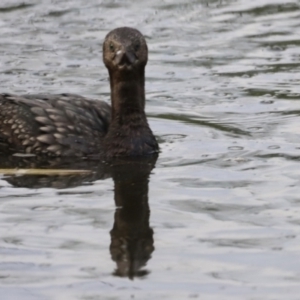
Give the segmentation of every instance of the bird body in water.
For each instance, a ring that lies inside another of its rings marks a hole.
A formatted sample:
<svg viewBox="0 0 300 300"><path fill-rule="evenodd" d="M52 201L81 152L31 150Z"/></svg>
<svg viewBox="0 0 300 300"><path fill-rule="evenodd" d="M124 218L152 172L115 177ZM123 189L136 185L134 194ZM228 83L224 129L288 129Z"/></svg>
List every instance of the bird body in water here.
<svg viewBox="0 0 300 300"><path fill-rule="evenodd" d="M121 27L113 30L107 34L103 46L103 61L109 72L111 95L111 106L102 101L90 99L75 94L48 94L26 95L19 96L11 94L0 94L0 152L9 154L20 153L54 156L68 156L91 157L140 156L153 154L158 152L158 144L148 124L145 112L145 67L147 63L148 55L147 45L143 36L138 30L127 27Z"/></svg>

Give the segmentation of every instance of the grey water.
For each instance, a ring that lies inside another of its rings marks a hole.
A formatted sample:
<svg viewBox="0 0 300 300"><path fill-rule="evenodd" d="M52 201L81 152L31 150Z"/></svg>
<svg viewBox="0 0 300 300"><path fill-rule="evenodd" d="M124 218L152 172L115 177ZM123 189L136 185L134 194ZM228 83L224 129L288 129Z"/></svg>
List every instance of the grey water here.
<svg viewBox="0 0 300 300"><path fill-rule="evenodd" d="M161 152L157 162L119 162L115 165L86 165L77 161L66 162L62 168L88 169L92 173L77 175L7 175L2 169L0 182L0 300L37 300L160 299L299 299L300 286L300 3L295 0L155 0L151 1L77 0L1 0L0 5L0 92L20 93L57 93L70 92L109 101L108 74L102 62L102 42L107 32L114 28L127 25L137 28L146 36L149 48L149 60L146 71L147 111L149 122L160 143ZM0 167L40 166L29 162L19 161L15 158L1 158ZM59 168L62 162L48 162L47 168Z"/></svg>

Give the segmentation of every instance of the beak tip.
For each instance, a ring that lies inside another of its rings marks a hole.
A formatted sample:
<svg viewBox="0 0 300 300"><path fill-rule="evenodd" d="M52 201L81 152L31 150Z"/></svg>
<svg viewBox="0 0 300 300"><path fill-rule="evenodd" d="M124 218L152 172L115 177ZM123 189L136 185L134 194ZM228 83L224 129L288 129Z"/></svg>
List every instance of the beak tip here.
<svg viewBox="0 0 300 300"><path fill-rule="evenodd" d="M117 56L117 61L116 61L119 66L127 65L130 66L134 64L137 59L136 60L136 56L133 52L129 51L124 51L120 50L116 52Z"/></svg>

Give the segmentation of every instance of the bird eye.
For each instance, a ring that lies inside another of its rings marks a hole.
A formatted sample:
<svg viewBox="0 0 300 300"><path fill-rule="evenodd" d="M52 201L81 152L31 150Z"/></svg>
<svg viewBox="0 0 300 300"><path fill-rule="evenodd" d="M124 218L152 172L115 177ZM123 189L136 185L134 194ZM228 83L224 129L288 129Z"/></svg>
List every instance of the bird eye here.
<svg viewBox="0 0 300 300"><path fill-rule="evenodd" d="M140 47L140 44L138 42L136 45L135 43L134 50L137 51L138 51Z"/></svg>
<svg viewBox="0 0 300 300"><path fill-rule="evenodd" d="M109 48L111 52L114 52L115 49L113 44L111 43L110 42Z"/></svg>

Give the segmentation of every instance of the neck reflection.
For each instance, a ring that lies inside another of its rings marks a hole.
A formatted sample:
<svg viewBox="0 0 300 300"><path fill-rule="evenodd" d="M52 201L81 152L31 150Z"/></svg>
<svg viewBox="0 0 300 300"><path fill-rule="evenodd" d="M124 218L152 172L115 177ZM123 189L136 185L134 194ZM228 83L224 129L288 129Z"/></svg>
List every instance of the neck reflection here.
<svg viewBox="0 0 300 300"><path fill-rule="evenodd" d="M112 259L116 262L116 269L113 274L120 277L127 277L131 279L135 277L142 277L148 274L148 270L144 269L154 250L153 229L149 226L150 212L148 201L148 186L150 173L154 166L156 161L156 157L135 161L127 162L123 164L116 165L112 170L112 176L114 181L115 199L116 209L114 217L114 225L110 232L111 240L110 250Z"/></svg>

